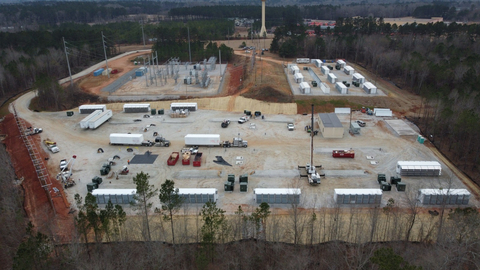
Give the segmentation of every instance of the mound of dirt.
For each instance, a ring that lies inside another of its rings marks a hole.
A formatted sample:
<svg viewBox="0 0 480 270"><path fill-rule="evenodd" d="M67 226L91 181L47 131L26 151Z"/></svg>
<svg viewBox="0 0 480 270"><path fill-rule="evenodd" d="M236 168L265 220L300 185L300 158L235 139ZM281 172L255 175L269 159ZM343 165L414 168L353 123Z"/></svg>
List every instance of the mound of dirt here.
<svg viewBox="0 0 480 270"><path fill-rule="evenodd" d="M281 103L289 103L293 102L293 97L292 95L288 95L270 86L266 86L262 85L264 86L253 87L249 90L241 95L242 96L248 98L270 102Z"/></svg>

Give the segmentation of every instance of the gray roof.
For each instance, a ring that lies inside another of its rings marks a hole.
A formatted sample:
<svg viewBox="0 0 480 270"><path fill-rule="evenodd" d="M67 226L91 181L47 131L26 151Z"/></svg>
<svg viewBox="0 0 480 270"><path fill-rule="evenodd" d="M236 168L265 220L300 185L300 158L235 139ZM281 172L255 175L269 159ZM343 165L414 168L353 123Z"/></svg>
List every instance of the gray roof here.
<svg viewBox="0 0 480 270"><path fill-rule="evenodd" d="M324 127L339 127L343 128L343 126L335 113L319 113L319 116L321 120L323 123Z"/></svg>

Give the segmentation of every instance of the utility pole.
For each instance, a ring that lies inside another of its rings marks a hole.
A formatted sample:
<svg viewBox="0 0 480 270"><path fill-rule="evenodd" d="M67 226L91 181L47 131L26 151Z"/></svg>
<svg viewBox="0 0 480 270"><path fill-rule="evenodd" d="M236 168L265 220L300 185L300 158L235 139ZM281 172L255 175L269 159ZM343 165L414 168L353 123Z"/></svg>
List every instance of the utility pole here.
<svg viewBox="0 0 480 270"><path fill-rule="evenodd" d="M219 50L219 62L220 72L220 76L222 76L221 60L221 50Z"/></svg>
<svg viewBox="0 0 480 270"><path fill-rule="evenodd" d="M157 60L159 59L155 59L157 58L156 54L157 56L157 52L155 52L155 56L153 59L153 52L152 54L153 62L153 66L154 64L156 69L157 68L159 67L156 65L155 64L155 60L159 61ZM155 85L158 86L157 83L157 78L156 73L158 72L154 71L153 70L155 81Z"/></svg>
<svg viewBox="0 0 480 270"><path fill-rule="evenodd" d="M148 78L147 74L149 73L145 72L144 76L145 74L146 83L146 87L148 87L148 81L147 76ZM147 68L145 62L145 57L144 60L144 68Z"/></svg>
<svg viewBox="0 0 480 270"><path fill-rule="evenodd" d="M189 28L187 25L188 40L189 56L189 63L193 62L192 61L191 59L191 55L190 40Z"/></svg>
<svg viewBox="0 0 480 270"><path fill-rule="evenodd" d="M142 30L142 34L143 40L144 50L146 46L144 32L143 23L143 19L142 21L141 28Z"/></svg>
<svg viewBox="0 0 480 270"><path fill-rule="evenodd" d="M108 77L109 79L110 77L109 73L110 75L110 73L108 69L108 62L106 52L106 45L104 39L103 31L101 32L102 36L102 39L104 51L105 58L106 64L106 70Z"/></svg>
<svg viewBox="0 0 480 270"><path fill-rule="evenodd" d="M73 81L71 72L71 68L70 68L68 55L67 50L66 43L64 37L62 37L64 45L64 49L66 57L67 64L69 73L70 81L71 82L71 86L73 86Z"/></svg>

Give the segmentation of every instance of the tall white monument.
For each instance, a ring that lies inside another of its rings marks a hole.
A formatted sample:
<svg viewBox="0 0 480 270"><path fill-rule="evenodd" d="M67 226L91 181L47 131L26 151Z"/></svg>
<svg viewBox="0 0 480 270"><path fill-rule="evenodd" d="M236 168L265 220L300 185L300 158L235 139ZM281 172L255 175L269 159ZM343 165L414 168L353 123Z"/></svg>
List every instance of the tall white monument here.
<svg viewBox="0 0 480 270"><path fill-rule="evenodd" d="M262 37L267 33L265 25L265 4L266 0L261 0L262 2L262 26L259 34L261 38Z"/></svg>

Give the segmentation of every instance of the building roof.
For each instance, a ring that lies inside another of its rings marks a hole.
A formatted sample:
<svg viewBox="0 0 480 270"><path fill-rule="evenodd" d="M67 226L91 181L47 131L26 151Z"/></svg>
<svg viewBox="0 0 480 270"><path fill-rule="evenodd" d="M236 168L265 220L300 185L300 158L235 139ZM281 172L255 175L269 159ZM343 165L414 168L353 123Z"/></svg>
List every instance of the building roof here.
<svg viewBox="0 0 480 270"><path fill-rule="evenodd" d="M365 82L364 85L364 87L366 87L370 89L376 88L377 87L370 82Z"/></svg>
<svg viewBox="0 0 480 270"><path fill-rule="evenodd" d="M366 78L359 73L355 73L354 72L353 77L358 79L362 78Z"/></svg>
<svg viewBox="0 0 480 270"><path fill-rule="evenodd" d="M319 113L319 116L322 122L325 127L339 127L343 128L343 126L335 113Z"/></svg>
<svg viewBox="0 0 480 270"><path fill-rule="evenodd" d="M299 195L301 194L301 190L297 188L255 188L254 190L254 194L284 194Z"/></svg>

